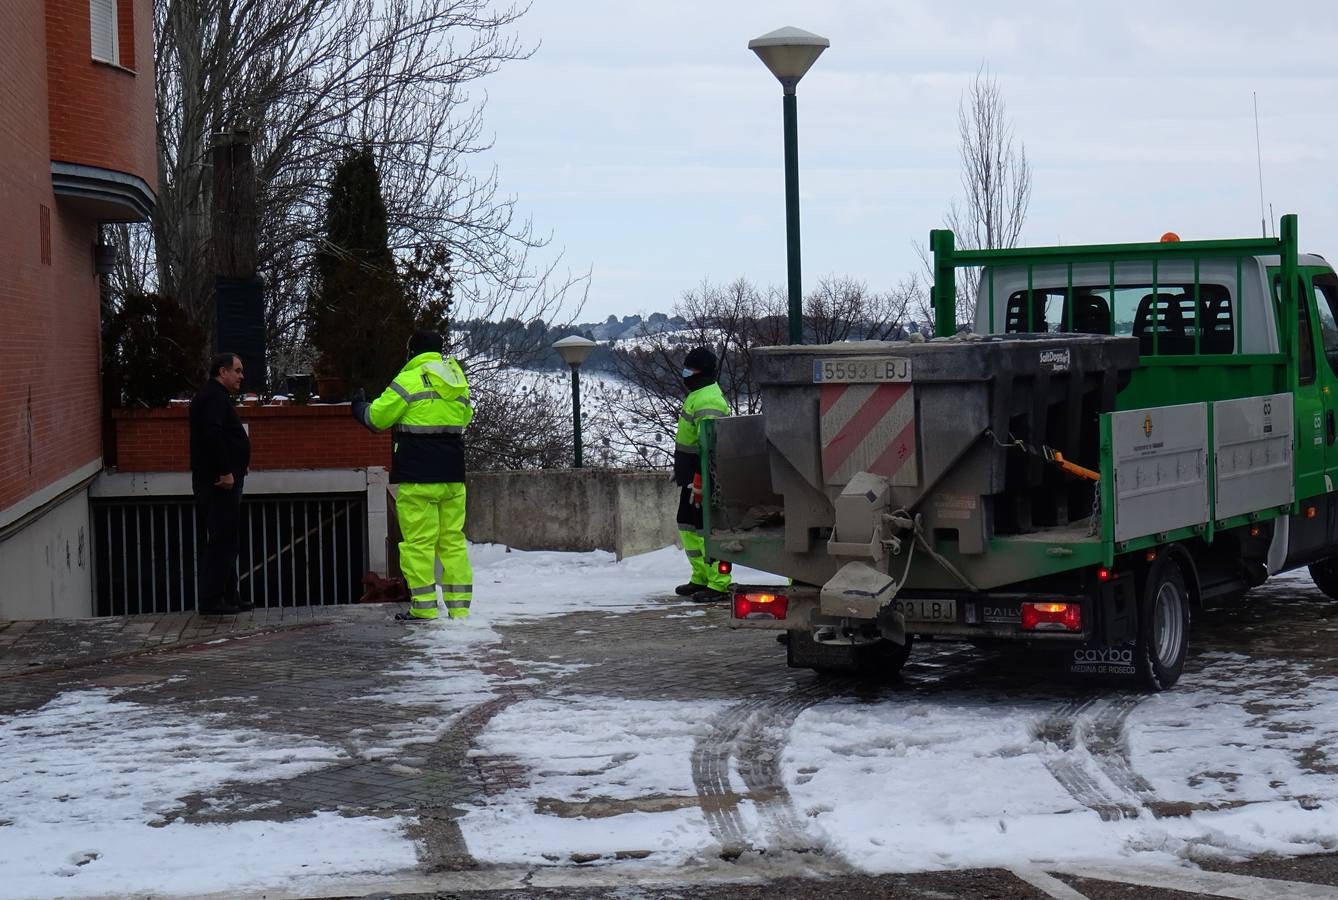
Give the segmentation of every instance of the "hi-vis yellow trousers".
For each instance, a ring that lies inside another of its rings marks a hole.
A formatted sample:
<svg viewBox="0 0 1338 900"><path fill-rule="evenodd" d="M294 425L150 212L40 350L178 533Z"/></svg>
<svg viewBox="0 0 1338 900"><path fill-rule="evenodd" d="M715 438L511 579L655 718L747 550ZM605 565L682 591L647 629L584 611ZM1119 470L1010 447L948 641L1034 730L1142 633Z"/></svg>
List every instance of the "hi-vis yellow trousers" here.
<svg viewBox="0 0 1338 900"><path fill-rule="evenodd" d="M403 540L399 545L401 571L410 592L410 614L417 618L438 618L436 562L439 558L442 565L441 591L449 616L454 620L468 617L472 595L472 572L467 553L467 545L463 530L466 506L466 485L461 483L417 484L400 484L397 496L397 516Z"/></svg>

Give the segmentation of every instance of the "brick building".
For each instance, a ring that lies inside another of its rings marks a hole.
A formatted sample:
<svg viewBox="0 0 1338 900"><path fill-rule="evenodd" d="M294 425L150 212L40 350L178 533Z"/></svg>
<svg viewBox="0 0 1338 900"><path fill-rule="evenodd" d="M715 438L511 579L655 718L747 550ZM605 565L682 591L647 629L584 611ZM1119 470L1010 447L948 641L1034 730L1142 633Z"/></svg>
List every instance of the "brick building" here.
<svg viewBox="0 0 1338 900"><path fill-rule="evenodd" d="M0 386L0 617L83 616L92 612L92 572L88 489L102 467L99 365L99 281L94 269L99 223L147 220L156 198L152 0L6 0L0 3Z"/></svg>

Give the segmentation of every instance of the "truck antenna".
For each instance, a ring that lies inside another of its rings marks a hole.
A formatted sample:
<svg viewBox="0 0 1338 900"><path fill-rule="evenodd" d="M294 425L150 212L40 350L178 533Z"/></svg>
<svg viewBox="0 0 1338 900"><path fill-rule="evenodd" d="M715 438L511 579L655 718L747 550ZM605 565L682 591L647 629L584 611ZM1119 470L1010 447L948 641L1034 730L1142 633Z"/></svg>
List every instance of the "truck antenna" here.
<svg viewBox="0 0 1338 900"><path fill-rule="evenodd" d="M1265 213L1265 207L1262 171L1262 159L1257 98L1257 92L1252 92L1254 111L1254 119L1256 135L1256 147L1259 193L1262 237L1268 238L1267 219Z"/></svg>

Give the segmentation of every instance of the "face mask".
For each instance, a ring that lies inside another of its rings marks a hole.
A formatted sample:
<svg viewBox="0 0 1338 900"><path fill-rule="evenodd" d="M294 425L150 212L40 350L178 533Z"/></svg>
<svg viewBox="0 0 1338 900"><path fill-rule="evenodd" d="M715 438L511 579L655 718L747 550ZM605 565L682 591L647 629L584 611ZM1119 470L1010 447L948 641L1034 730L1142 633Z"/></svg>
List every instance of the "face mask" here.
<svg viewBox="0 0 1338 900"><path fill-rule="evenodd" d="M681 370L681 377L685 379L689 378L698 373L694 370L685 368Z"/></svg>

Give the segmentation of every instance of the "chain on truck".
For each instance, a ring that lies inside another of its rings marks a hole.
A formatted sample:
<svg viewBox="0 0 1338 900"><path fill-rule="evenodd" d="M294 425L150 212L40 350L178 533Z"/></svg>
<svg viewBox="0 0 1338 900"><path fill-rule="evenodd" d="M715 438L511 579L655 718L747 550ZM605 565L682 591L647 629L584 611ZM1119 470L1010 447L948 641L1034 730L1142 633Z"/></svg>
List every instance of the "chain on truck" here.
<svg viewBox="0 0 1338 900"><path fill-rule="evenodd" d="M907 661L915 638L1011 643L1062 655L1072 673L1135 676L1156 690L1173 686L1184 668L1193 608L1241 601L1269 576L1306 565L1323 593L1338 598L1338 429L1338 277L1322 257L1298 254L1296 216L1285 216L1279 238L1154 243L958 251L951 231L932 231L936 332L954 334L959 273L978 298L972 327L947 338L771 347L753 351L762 413L711 421L703 431L707 555L788 578L789 587L734 586L732 625L781 630L790 666L845 672L894 673Z"/></svg>

